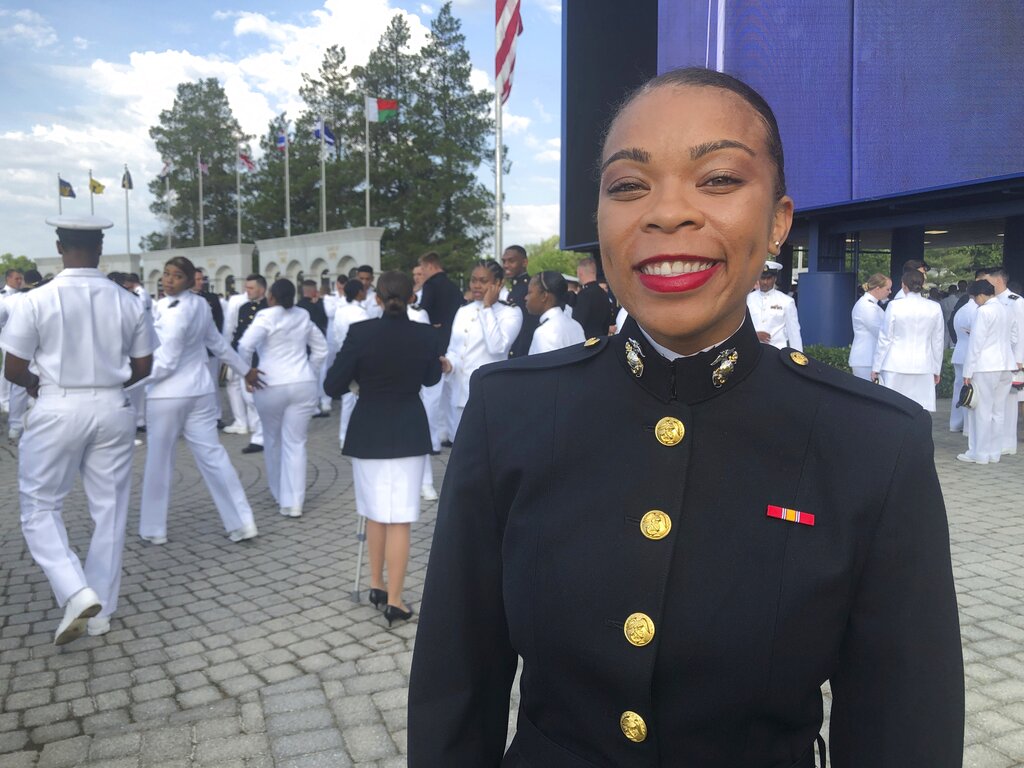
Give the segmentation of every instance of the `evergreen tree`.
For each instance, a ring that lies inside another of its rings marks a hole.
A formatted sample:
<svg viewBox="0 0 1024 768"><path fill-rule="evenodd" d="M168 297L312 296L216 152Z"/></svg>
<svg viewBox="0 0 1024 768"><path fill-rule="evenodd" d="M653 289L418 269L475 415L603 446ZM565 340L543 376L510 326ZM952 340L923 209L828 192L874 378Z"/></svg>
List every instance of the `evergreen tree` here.
<svg viewBox="0 0 1024 768"><path fill-rule="evenodd" d="M204 235L206 245L230 243L236 240L236 210L235 177L238 138L245 140L223 88L214 77L192 83L180 83L172 109L161 111L158 125L149 130L161 157L174 163L170 184L174 193L169 201L165 195L165 179L157 178L150 181L149 188L154 197L149 210L171 219L173 243L178 246L199 246L198 164L200 155L209 172L203 179ZM147 251L166 248L166 231L152 232L141 240L141 247Z"/></svg>

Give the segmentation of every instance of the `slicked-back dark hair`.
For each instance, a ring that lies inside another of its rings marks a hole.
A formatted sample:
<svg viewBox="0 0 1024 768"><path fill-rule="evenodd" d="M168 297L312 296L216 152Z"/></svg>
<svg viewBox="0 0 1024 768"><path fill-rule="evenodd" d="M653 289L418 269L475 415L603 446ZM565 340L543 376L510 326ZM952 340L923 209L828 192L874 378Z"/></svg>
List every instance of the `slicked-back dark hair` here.
<svg viewBox="0 0 1024 768"><path fill-rule="evenodd" d="M391 270L382 273L377 280L377 294L383 306L385 316L393 317L406 316L407 305L413 294L413 282L410 276L404 272Z"/></svg>
<svg viewBox="0 0 1024 768"><path fill-rule="evenodd" d="M267 285L266 279L261 275L257 273L253 273L248 275L245 279L246 282L250 281L254 281L261 287L266 291Z"/></svg>
<svg viewBox="0 0 1024 768"><path fill-rule="evenodd" d="M198 271L192 262L188 258L181 256L175 256L165 262L165 266L173 266L182 271L186 278L188 287L191 287L194 282L195 275Z"/></svg>
<svg viewBox="0 0 1024 768"><path fill-rule="evenodd" d="M766 144L769 156L776 170L775 195L776 201L786 194L783 147L777 121L773 111L767 102L755 89L731 75L700 67L687 67L671 70L649 80L628 95L615 111L602 138L602 154L609 133L616 120L637 98L662 87L711 87L730 91L743 99L758 113L766 129Z"/></svg>

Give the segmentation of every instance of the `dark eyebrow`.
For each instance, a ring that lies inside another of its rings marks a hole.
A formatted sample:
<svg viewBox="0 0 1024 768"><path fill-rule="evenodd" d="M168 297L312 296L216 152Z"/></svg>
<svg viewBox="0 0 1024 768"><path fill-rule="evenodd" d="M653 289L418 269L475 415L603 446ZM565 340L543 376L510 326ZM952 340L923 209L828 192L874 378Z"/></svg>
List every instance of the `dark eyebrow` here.
<svg viewBox="0 0 1024 768"><path fill-rule="evenodd" d="M756 153L749 146L737 141L725 139L716 141L705 142L690 149L690 156L691 160L695 161L709 154L719 150L733 148L742 150L750 154L751 156L756 157Z"/></svg>
<svg viewBox="0 0 1024 768"><path fill-rule="evenodd" d="M645 150L634 147L632 148L618 150L607 158L602 164L601 169L601 174L613 162L624 159L647 165L651 160L651 154Z"/></svg>

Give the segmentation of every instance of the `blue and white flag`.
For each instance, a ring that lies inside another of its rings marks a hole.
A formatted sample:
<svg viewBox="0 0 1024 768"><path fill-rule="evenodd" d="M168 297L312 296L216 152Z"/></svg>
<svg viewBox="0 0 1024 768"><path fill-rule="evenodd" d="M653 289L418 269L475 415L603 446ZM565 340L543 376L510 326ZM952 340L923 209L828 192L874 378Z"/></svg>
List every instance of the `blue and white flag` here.
<svg viewBox="0 0 1024 768"><path fill-rule="evenodd" d="M323 130L323 139L324 143L330 146L335 146L335 138L328 125L322 121L319 126L314 129L314 137L319 140L321 137L321 126Z"/></svg>

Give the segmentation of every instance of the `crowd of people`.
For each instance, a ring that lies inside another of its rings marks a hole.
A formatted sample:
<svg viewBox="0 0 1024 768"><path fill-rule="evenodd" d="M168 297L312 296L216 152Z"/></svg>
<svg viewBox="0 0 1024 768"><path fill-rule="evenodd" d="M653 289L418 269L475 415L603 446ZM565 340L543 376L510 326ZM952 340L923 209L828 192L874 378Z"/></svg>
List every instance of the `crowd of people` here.
<svg viewBox="0 0 1024 768"><path fill-rule="evenodd" d="M929 411L936 411L936 386L940 381L944 350L952 347L953 397L949 427L952 432L963 432L968 441L967 450L957 455L959 461L977 464L998 463L1001 456L1017 453L1017 430L1024 375L1024 298L1008 287L1009 273L1001 266L976 270L974 281L950 285L945 294L933 287L926 298L924 288L927 265L918 259L905 262L900 289L891 300L892 280L881 274L872 274L862 286L863 293L852 310L853 338L848 361L855 376L876 382L905 395ZM969 397L961 397L964 387L969 387Z"/></svg>

